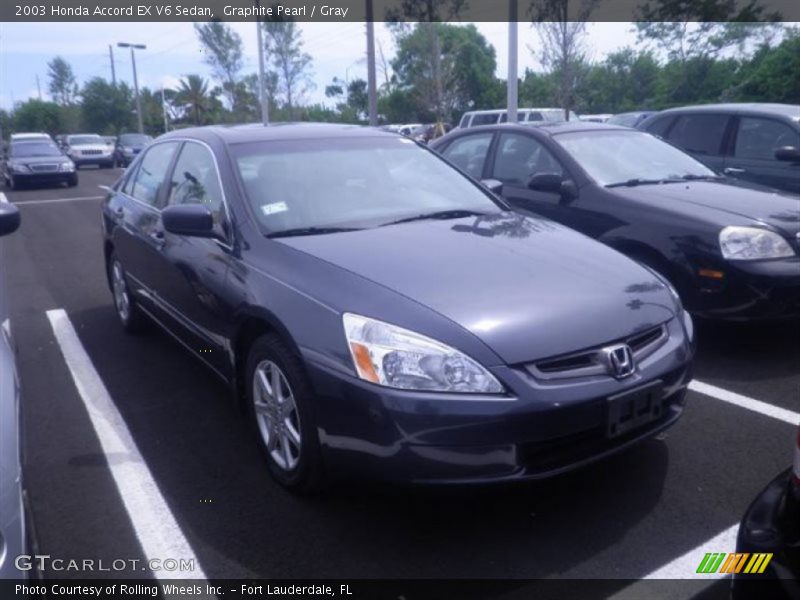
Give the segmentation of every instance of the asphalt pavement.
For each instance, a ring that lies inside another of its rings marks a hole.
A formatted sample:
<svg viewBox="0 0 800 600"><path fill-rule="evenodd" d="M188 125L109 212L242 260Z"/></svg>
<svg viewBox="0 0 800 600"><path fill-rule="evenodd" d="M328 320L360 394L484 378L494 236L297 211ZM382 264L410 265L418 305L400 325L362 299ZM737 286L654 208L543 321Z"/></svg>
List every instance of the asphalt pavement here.
<svg viewBox="0 0 800 600"><path fill-rule="evenodd" d="M118 325L104 273L100 213L102 185L111 185L122 170L80 170L80 186L5 192L23 213L21 230L6 240L13 334L16 339L24 408L26 479L40 553L67 558L113 559L146 556L148 531L137 524L111 473L131 458L124 452L107 453L101 444L46 313L63 308L205 575L210 578L609 578L614 591L681 558L737 523L750 502L772 477L789 466L796 426L757 409L762 403L800 413L800 325L698 323L697 380L756 401L755 409L691 390L683 419L664 434L600 464L545 482L497 488L422 489L378 486L356 481L342 483L320 497L299 499L272 483L246 424L221 382L166 335L156 330L141 336L127 336ZM64 572L45 576L87 577L86 572ZM733 547L709 547L702 552L733 552ZM148 572L123 572L116 575L153 576Z"/></svg>

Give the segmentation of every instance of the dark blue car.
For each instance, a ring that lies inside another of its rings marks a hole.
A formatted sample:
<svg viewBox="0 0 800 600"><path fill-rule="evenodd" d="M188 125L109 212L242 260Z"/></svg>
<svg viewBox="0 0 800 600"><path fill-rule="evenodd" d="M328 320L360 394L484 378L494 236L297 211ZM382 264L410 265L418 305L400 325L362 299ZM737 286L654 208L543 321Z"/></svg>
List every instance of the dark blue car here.
<svg viewBox="0 0 800 600"><path fill-rule="evenodd" d="M430 151L401 136L359 127L324 125L203 127L169 133L145 148L103 203L104 245L110 285L121 324L132 332L148 321L157 322L230 385L248 412L274 478L287 487L304 490L319 486L326 475L346 471L388 479L418 482L491 482L550 476L606 456L671 426L682 413L693 348L692 323L673 290L659 276L606 246L551 221L512 213L504 203Z"/></svg>

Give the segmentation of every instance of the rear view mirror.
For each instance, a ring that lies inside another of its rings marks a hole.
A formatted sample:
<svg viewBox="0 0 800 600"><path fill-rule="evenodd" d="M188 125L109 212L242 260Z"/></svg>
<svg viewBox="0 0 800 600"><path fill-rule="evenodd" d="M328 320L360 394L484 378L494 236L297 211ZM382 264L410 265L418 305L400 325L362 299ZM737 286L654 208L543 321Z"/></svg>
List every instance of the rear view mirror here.
<svg viewBox="0 0 800 600"><path fill-rule="evenodd" d="M556 193L560 193L563 180L562 176L556 173L538 173L533 175L528 182L528 188L535 191L549 192Z"/></svg>
<svg viewBox="0 0 800 600"><path fill-rule="evenodd" d="M4 236L12 233L18 229L20 225L20 214L17 206L7 202L0 202L0 236Z"/></svg>
<svg viewBox="0 0 800 600"><path fill-rule="evenodd" d="M792 146L785 146L776 149L774 154L776 159L780 161L793 162L800 162L800 148Z"/></svg>
<svg viewBox="0 0 800 600"><path fill-rule="evenodd" d="M187 204L170 206L164 209L161 215L163 227L167 232L178 235L194 237L210 238L215 237L212 214L206 206L201 204Z"/></svg>

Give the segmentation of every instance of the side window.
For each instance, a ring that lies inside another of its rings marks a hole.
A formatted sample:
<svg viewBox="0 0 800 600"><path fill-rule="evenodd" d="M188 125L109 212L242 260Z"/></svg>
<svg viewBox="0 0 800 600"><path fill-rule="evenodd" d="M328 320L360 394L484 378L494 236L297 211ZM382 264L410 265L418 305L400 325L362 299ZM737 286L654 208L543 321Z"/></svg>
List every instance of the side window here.
<svg viewBox="0 0 800 600"><path fill-rule="evenodd" d="M478 113L474 115L471 125L472 127L485 125L496 124L498 121L499 114L495 113Z"/></svg>
<svg viewBox="0 0 800 600"><path fill-rule="evenodd" d="M469 120L471 116L471 113L465 113L462 117L461 122L460 120L459 126L460 128L464 128L468 127L469 123Z"/></svg>
<svg viewBox="0 0 800 600"><path fill-rule="evenodd" d="M476 179L480 179L482 174L485 161L493 135L492 133L480 133L459 138L452 142L443 152L444 157Z"/></svg>
<svg viewBox="0 0 800 600"><path fill-rule="evenodd" d="M526 135L505 133L500 136L492 177L506 183L526 185L531 176L538 173L552 173L563 174L563 169L555 157L538 140Z"/></svg>
<svg viewBox="0 0 800 600"><path fill-rule="evenodd" d="M197 143L187 142L182 149L176 162L171 181L168 204L172 205L187 204L203 204L207 206L214 218L215 225L221 226L224 220L224 207L217 169L211 152L205 147Z"/></svg>
<svg viewBox="0 0 800 600"><path fill-rule="evenodd" d="M148 149L139 164L131 194L136 199L153 206L158 203L158 193L163 182L168 168L177 147L176 141L158 144Z"/></svg>
<svg viewBox="0 0 800 600"><path fill-rule="evenodd" d="M127 195L132 195L132 191L134 182L136 177L136 173L138 170L138 162L136 165L130 168L126 178L124 180L120 188L121 192Z"/></svg>
<svg viewBox="0 0 800 600"><path fill-rule="evenodd" d="M707 155L719 155L723 136L729 119L727 115L703 114L680 115L668 134L669 141L690 152Z"/></svg>
<svg viewBox="0 0 800 600"><path fill-rule="evenodd" d="M667 116L665 117L650 117L643 126L643 129L650 133L663 138L667 130L674 120L674 116Z"/></svg>
<svg viewBox="0 0 800 600"><path fill-rule="evenodd" d="M541 112L535 111L531 111L528 115L527 121L542 121L545 119L544 118Z"/></svg>
<svg viewBox="0 0 800 600"><path fill-rule="evenodd" d="M739 124L734 153L737 158L772 160L776 160L774 154L776 149L785 146L800 147L800 135L789 126L776 120L751 117L741 117Z"/></svg>

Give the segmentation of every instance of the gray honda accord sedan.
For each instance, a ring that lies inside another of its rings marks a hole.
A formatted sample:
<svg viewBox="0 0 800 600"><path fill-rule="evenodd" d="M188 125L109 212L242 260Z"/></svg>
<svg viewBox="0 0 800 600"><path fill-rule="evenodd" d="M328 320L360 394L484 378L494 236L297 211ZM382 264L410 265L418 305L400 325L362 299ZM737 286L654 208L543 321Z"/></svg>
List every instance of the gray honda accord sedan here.
<svg viewBox="0 0 800 600"><path fill-rule="evenodd" d="M226 382L245 408L272 475L282 484L297 491L316 488L331 474L346 472L387 479L429 483L497 482L550 476L608 456L672 425L682 413L693 351L693 325L674 291L656 274L607 247L552 221L513 213L504 202L427 149L401 136L356 126L305 125L213 127L182 130L158 138L140 154L103 202L104 244L109 284L121 325L130 332L155 321Z"/></svg>

